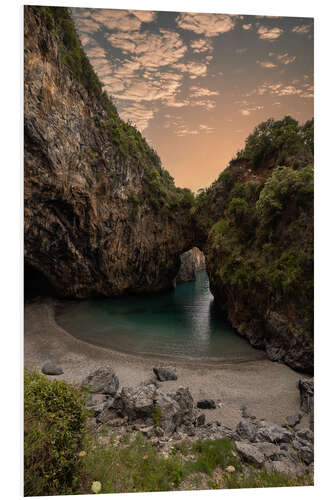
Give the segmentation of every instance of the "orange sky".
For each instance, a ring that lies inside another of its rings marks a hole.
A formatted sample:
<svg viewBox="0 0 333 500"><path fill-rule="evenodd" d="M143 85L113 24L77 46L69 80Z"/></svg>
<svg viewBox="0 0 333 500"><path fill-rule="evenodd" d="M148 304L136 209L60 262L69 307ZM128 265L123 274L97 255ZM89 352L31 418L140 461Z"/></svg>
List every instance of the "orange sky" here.
<svg viewBox="0 0 333 500"><path fill-rule="evenodd" d="M256 125L270 117L278 119L289 114L302 123L313 116L313 18L303 18L226 15L95 9L73 9L73 14L82 43L100 79L117 106L121 117L134 122L160 156L164 167L173 175L176 185L194 190L210 185L219 175Z"/></svg>

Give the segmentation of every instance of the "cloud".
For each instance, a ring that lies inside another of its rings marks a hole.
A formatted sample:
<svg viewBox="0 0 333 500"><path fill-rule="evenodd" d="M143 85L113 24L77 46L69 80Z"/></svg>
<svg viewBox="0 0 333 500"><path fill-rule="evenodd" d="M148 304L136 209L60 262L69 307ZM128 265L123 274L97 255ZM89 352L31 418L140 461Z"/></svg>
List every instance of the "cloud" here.
<svg viewBox="0 0 333 500"><path fill-rule="evenodd" d="M286 65L291 63L295 61L296 60L296 56L289 56L288 53L284 53L286 54L277 55L277 59L281 62Z"/></svg>
<svg viewBox="0 0 333 500"><path fill-rule="evenodd" d="M184 73L188 73L190 78L194 79L200 76L206 76L207 72L207 65L203 63L190 62L188 63L182 63L174 64L172 67Z"/></svg>
<svg viewBox="0 0 333 500"><path fill-rule="evenodd" d="M131 31L135 31L140 29L142 22L138 17L127 10L100 9L94 9L91 14L91 16L94 20L102 25L109 30L117 30L126 32Z"/></svg>
<svg viewBox="0 0 333 500"><path fill-rule="evenodd" d="M270 28L264 26L260 26L257 31L258 34L260 39L270 40L274 40L280 37L283 32L283 29L278 27Z"/></svg>
<svg viewBox="0 0 333 500"><path fill-rule="evenodd" d="M243 24L242 26L243 30L246 30L247 31L251 29L252 25L253 24Z"/></svg>
<svg viewBox="0 0 333 500"><path fill-rule="evenodd" d="M239 48L238 50L237 48L235 52L238 54L244 54L249 50L246 48Z"/></svg>
<svg viewBox="0 0 333 500"><path fill-rule="evenodd" d="M193 50L194 53L208 52L212 52L213 51L213 47L211 42L208 40L204 39L200 38L202 39L195 40L191 42L190 46Z"/></svg>
<svg viewBox="0 0 333 500"><path fill-rule="evenodd" d="M129 12L136 16L142 23L145 22L151 22L155 20L156 16L156 12L151 11L137 10L131 10Z"/></svg>
<svg viewBox="0 0 333 500"><path fill-rule="evenodd" d="M277 65L269 61L261 61L257 60L256 63L260 65L261 67L266 68L273 68L277 67Z"/></svg>
<svg viewBox="0 0 333 500"><path fill-rule="evenodd" d="M76 16L75 21L76 26L80 33L86 33L90 35L91 34L99 30L100 28L100 24L93 19L91 17L90 19L85 17L77 17Z"/></svg>
<svg viewBox="0 0 333 500"><path fill-rule="evenodd" d="M146 68L156 68L174 63L183 57L187 50L186 46L181 39L178 33L166 30L160 30L160 34L153 34L145 32L121 33L115 33L109 36L108 40L113 46L122 50L123 52L133 54L132 58Z"/></svg>
<svg viewBox="0 0 333 500"><path fill-rule="evenodd" d="M189 104L193 107L195 107L197 106L206 108L207 110L211 110L215 108L216 106L216 102L210 99L202 99L197 101L193 101Z"/></svg>
<svg viewBox="0 0 333 500"><path fill-rule="evenodd" d="M156 110L149 109L145 106L141 104L131 102L127 104L125 108L119 112L121 118L125 121L129 121L133 124L140 130L142 131L147 128L149 122L154 116Z"/></svg>
<svg viewBox="0 0 333 500"><path fill-rule="evenodd" d="M192 31L198 34L204 34L205 36L212 37L231 31L235 26L235 21L231 16L222 14L208 14L186 13L180 13L176 19L176 24L183 29Z"/></svg>
<svg viewBox="0 0 333 500"><path fill-rule="evenodd" d="M311 28L311 25L301 25L299 26L295 26L292 30L292 32L299 34L305 34L309 32Z"/></svg>
<svg viewBox="0 0 333 500"><path fill-rule="evenodd" d="M242 115L245 116L249 116L251 113L252 112L264 109L262 105L250 105L245 107L239 110ZM246 102L245 100L244 102Z"/></svg>
<svg viewBox="0 0 333 500"><path fill-rule="evenodd" d="M190 86L191 93L191 97L205 97L219 95L219 92L217 91L212 91L206 88L202 88L197 86L192 86L191 88Z"/></svg>
<svg viewBox="0 0 333 500"><path fill-rule="evenodd" d="M304 98L313 98L313 86L305 83L302 87L297 87L293 84L282 84L281 82L277 83L265 82L257 88L253 93L260 95L270 94L281 97L298 96Z"/></svg>

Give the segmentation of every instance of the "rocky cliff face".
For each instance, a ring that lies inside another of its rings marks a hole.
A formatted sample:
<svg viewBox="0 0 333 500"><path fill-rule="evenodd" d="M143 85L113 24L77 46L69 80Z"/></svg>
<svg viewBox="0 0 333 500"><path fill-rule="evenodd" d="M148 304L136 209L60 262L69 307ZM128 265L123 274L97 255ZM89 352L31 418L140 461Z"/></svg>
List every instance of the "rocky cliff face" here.
<svg viewBox="0 0 333 500"><path fill-rule="evenodd" d="M279 122L269 121L261 126L260 130L248 139L246 147L205 193L201 195L195 214L205 255L211 290L220 307L227 311L229 320L239 333L247 338L253 346L266 350L271 360L284 362L295 369L311 373L313 369L313 165L313 122L300 127L296 121L288 117ZM282 158L286 167L278 167ZM259 140L266 145L260 150ZM283 147L275 149L275 145L283 143ZM269 141L272 136L271 150Z"/></svg>
<svg viewBox="0 0 333 500"><path fill-rule="evenodd" d="M101 91L100 85L80 47L68 9L25 7L24 111L25 227L25 263L29 269L28 277L35 273L44 276L60 296L83 297L94 294L117 295L127 292L139 292L161 290L171 286L179 267L179 255L192 246L193 233L185 191L175 188L172 178L161 166L158 157L135 128L121 121L112 103Z"/></svg>
<svg viewBox="0 0 333 500"><path fill-rule="evenodd" d="M191 281L195 281L196 277L196 273L201 270L205 269L205 257L203 253L196 247L195 247L181 255L181 263L179 271L176 278L176 283L183 283Z"/></svg>

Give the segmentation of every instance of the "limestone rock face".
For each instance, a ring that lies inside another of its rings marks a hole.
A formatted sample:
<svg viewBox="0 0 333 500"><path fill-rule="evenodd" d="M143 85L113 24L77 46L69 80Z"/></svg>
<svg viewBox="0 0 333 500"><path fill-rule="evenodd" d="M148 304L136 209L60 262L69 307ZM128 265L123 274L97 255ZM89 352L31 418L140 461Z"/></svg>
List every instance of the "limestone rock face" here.
<svg viewBox="0 0 333 500"><path fill-rule="evenodd" d="M46 26L35 8L25 7L24 99L25 237L25 264L45 277L59 296L84 297L91 295L115 296L127 292L136 293L170 288L179 268L179 255L193 246L193 235L188 208L180 202L171 208L163 197L163 190L153 193L158 186L155 181L168 176L159 165L159 159L145 142L148 152L143 159L123 149L128 146L119 144L119 138L110 134L110 116L100 99L75 78L61 58L61 44L55 31ZM115 116L120 120L114 107ZM151 179L151 188L147 180Z"/></svg>
<svg viewBox="0 0 333 500"><path fill-rule="evenodd" d="M196 277L196 273L201 270L205 269L205 257L203 253L196 247L195 247L181 255L180 259L181 263L176 279L176 283L183 283L191 281L195 281Z"/></svg>

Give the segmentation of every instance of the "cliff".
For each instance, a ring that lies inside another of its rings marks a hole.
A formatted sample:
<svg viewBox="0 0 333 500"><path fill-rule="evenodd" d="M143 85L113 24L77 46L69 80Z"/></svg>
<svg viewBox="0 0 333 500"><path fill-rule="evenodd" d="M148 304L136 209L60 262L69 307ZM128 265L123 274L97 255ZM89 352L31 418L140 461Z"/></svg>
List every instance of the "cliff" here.
<svg viewBox="0 0 333 500"><path fill-rule="evenodd" d="M128 292L140 292L160 290L171 287L180 265L179 255L192 247L193 231L189 214L192 198L191 191L177 188L168 172L162 168L156 152L152 150L136 128L121 120L113 103L103 91L101 85L81 47L68 9L57 7L26 7L24 15L24 127L25 217L24 221L26 285L46 282L59 296L82 297L100 294L112 296Z"/></svg>
<svg viewBox="0 0 333 500"><path fill-rule="evenodd" d="M227 311L229 319L238 332L249 340L252 345L265 350L271 360L282 361L295 369L311 373L313 369L313 120L301 126L289 116L279 121L269 120L257 127L253 134L247 139L246 146L220 175L219 179L196 200L195 214L205 255L211 290L220 307Z"/></svg>
<svg viewBox="0 0 333 500"><path fill-rule="evenodd" d="M195 247L180 256L181 264L178 273L176 277L176 283L183 283L191 281L195 281L196 277L196 273L201 270L205 269L205 257L203 253L196 247Z"/></svg>

